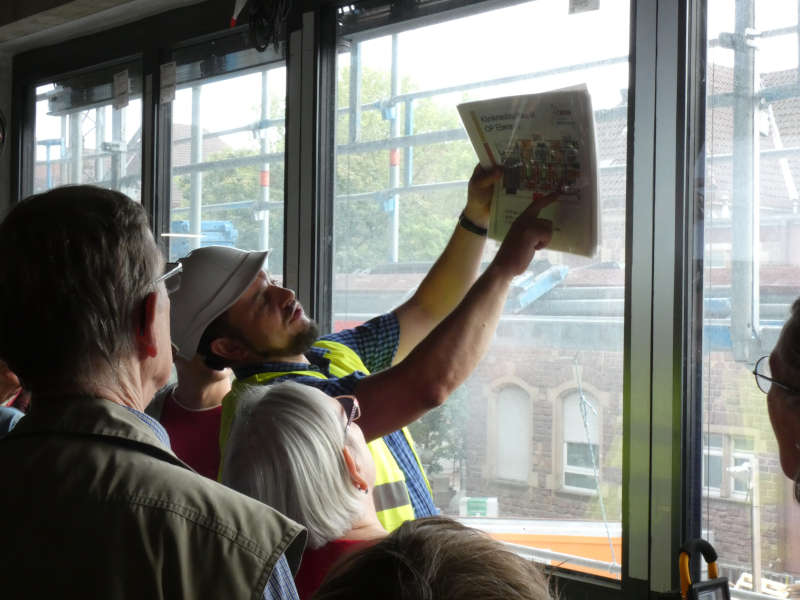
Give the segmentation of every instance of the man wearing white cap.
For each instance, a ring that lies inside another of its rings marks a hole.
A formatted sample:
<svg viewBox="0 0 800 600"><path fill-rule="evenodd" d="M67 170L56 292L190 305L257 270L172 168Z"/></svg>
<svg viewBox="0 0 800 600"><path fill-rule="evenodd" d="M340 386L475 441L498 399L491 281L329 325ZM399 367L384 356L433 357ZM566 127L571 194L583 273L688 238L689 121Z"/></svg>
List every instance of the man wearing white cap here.
<svg viewBox="0 0 800 600"><path fill-rule="evenodd" d="M525 271L536 250L550 242L552 223L537 218L539 212L551 199L538 200L517 220L487 270L475 280L485 243L492 184L500 178L501 170L485 172L477 166L470 182L467 205L445 250L410 299L389 313L377 317L353 329L318 338L317 325L306 316L293 291L276 284L262 268L267 253L215 247L197 249L183 260L182 295L172 301L172 338L180 356L190 361L197 352L214 368L232 367L237 378L224 401L220 439L224 457L224 447L242 386L267 384L289 379L320 388L331 396L356 394L363 410L360 424L372 452L378 472L374 495L379 518L387 531L396 528L405 520L436 514L429 487L406 426L446 400L449 394L471 374L491 340L513 277Z"/></svg>

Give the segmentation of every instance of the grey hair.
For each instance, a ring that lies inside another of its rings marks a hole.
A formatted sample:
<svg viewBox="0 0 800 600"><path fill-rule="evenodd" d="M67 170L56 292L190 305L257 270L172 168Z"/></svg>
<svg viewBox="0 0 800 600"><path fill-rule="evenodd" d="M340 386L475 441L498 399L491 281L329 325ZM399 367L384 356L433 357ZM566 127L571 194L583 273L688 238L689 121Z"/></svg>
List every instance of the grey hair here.
<svg viewBox="0 0 800 600"><path fill-rule="evenodd" d="M103 371L114 374L120 361L135 354L134 338L141 322L139 310L164 263L149 230L147 216L142 206L121 193L92 186L81 185L60 187L28 198L15 205L0 226L0 354L22 381L25 388L37 393L96 381ZM47 349L46 369L42 365L43 348Z"/></svg>
<svg viewBox="0 0 800 600"><path fill-rule="evenodd" d="M309 548L317 548L341 537L352 528L363 512L362 495L353 484L342 453L345 442L344 422L326 404L314 388L291 382L285 382L267 386L254 386L241 394L225 453L222 476L222 483L269 505L307 528Z"/></svg>

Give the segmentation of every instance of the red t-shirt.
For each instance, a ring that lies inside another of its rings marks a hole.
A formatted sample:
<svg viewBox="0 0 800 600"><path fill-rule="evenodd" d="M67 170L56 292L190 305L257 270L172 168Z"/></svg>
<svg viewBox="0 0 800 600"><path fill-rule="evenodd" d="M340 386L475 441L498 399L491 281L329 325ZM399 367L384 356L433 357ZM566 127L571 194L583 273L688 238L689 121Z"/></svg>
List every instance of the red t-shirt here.
<svg viewBox="0 0 800 600"><path fill-rule="evenodd" d="M160 422L169 435L172 449L175 454L199 473L212 479L217 480L220 459L219 436L222 409L222 405L206 409L189 410L177 404L170 394L164 402Z"/></svg>
<svg viewBox="0 0 800 600"><path fill-rule="evenodd" d="M318 549L308 549L304 551L300 567L295 577L295 582L300 600L308 600L317 591L325 576L334 564L342 557L363 546L372 545L375 541L369 541L341 539L332 541Z"/></svg>

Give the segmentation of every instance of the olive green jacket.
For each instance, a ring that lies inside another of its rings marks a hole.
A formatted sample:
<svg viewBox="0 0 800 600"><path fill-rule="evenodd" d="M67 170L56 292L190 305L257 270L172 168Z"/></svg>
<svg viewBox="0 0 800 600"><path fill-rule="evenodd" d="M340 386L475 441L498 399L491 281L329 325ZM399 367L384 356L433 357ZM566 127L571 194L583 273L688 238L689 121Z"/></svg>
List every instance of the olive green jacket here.
<svg viewBox="0 0 800 600"><path fill-rule="evenodd" d="M307 534L302 527L265 505L199 475L162 446L152 430L133 413L121 406L99 398L36 399L31 411L0 444L0 513L3 517L0 535L4 558L0 563L0 595L4 598L132 598L141 599L236 598L260 600L275 563L284 552L293 572L297 569Z"/></svg>

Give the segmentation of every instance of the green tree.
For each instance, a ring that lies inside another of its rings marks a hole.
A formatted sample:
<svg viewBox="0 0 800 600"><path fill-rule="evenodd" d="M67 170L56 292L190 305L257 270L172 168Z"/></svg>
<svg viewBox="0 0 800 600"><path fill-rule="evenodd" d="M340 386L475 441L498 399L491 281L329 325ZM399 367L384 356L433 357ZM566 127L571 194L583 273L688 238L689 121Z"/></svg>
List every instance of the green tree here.
<svg viewBox="0 0 800 600"><path fill-rule="evenodd" d="M349 139L349 113L341 112L338 117L336 137L339 150L336 163L335 248L335 272L351 272L371 269L389 261L391 249L391 220L395 206L394 198L386 191L390 186L390 150L385 149L355 153L354 141ZM452 231L454 220L465 202L465 188L399 194L399 262L433 262L442 251ZM388 107L384 110L364 110L361 114L359 142L389 139L392 115L400 119L403 131L407 119L412 118L414 134L451 130L462 127L454 106L446 106L424 97L408 105ZM462 180L468 177L475 162L474 151L467 140L413 147L409 157L404 150L400 150L400 171L405 174L408 157L412 162L411 184L421 184ZM389 100L389 73L365 68L362 72L360 104ZM338 91L341 106L349 97L349 66L339 70ZM405 78L401 84L402 92L414 91L416 86L411 79Z"/></svg>
<svg viewBox="0 0 800 600"><path fill-rule="evenodd" d="M453 392L444 405L431 411L409 426L422 462L428 474L432 475L443 471L448 462L452 461L452 466L456 472L463 472L466 450L467 428L469 416L468 407L468 393L466 387L462 386Z"/></svg>
<svg viewBox="0 0 800 600"><path fill-rule="evenodd" d="M223 169L214 169L203 172L202 184L203 202L202 221L231 221L238 233L235 246L252 251L261 249L261 235L262 221L256 218L254 205L261 200L260 172L261 168L259 164L254 164ZM274 272L282 272L283 256L283 209L278 207L282 203L284 185L283 162L271 165L269 198L272 203L269 222L269 238L272 251L269 260L270 269ZM188 207L191 194L191 175L182 175L176 178L176 186L181 192L181 198L172 208ZM231 149L215 153L207 158L209 162L248 157L255 155L254 151L246 149L235 150ZM233 204L233 208L221 209L208 207L216 204ZM185 217L186 212L180 212L177 217Z"/></svg>

